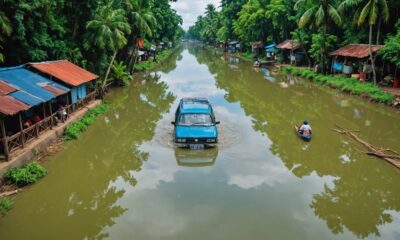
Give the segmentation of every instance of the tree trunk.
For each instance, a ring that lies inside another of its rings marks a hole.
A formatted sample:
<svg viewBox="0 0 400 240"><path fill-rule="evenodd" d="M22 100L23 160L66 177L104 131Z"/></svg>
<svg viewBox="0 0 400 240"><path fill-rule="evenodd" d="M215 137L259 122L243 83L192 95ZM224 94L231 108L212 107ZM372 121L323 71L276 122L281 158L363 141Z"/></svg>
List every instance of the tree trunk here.
<svg viewBox="0 0 400 240"><path fill-rule="evenodd" d="M372 38L373 26L374 25L370 24L369 35L369 52L371 64L372 69L373 73L373 78L375 86L377 83L377 79L375 66L375 62L372 51Z"/></svg>
<svg viewBox="0 0 400 240"><path fill-rule="evenodd" d="M112 57L112 58L106 73L102 87L103 91L105 87L107 82L108 78L109 75L113 64L117 54L118 50L116 50Z"/></svg>
<svg viewBox="0 0 400 240"><path fill-rule="evenodd" d="M377 34L376 45L379 45L380 41L380 34L381 30L382 18L380 15L379 18L377 29Z"/></svg>

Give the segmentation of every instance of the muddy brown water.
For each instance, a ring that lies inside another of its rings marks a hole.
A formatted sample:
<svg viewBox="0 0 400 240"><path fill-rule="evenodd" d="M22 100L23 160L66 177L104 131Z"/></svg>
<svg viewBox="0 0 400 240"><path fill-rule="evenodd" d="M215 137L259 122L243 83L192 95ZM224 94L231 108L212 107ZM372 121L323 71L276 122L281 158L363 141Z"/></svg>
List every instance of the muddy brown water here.
<svg viewBox="0 0 400 240"><path fill-rule="evenodd" d="M331 131L335 124L361 131L359 135L370 143L399 151L400 113L382 105L375 105L354 97L292 77L254 71L249 63L233 58L226 58L215 51L190 46L181 49L156 71L135 75L135 83L126 88L114 90L107 97L111 107L109 112L100 118L76 141L67 143L65 149L52 157L45 164L50 172L44 179L14 197L14 208L0 220L0 239L174 239L253 239L400 239L400 172L382 160L362 154L352 141ZM217 119L221 121L219 129L221 141L218 148L194 152L175 148L172 143L172 129L171 121L180 98L189 96L208 97L215 109ZM305 119L310 121L314 131L314 139L308 143L302 141L294 134L293 125Z"/></svg>

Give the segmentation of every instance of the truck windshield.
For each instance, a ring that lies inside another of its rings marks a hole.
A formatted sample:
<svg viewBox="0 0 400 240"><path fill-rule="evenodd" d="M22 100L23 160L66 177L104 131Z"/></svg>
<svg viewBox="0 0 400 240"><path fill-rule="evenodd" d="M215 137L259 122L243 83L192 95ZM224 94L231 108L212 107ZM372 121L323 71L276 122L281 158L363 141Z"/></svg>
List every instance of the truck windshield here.
<svg viewBox="0 0 400 240"><path fill-rule="evenodd" d="M211 116L208 114L183 114L178 117L178 125L210 125L213 123L212 120Z"/></svg>

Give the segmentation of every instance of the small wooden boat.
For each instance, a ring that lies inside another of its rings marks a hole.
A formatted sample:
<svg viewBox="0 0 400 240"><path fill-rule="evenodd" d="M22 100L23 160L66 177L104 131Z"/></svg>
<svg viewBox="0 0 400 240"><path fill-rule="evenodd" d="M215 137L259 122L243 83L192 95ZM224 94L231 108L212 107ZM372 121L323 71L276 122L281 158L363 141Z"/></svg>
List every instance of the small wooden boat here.
<svg viewBox="0 0 400 240"><path fill-rule="evenodd" d="M297 135L302 139L306 141L310 141L312 138L312 134L310 135L303 135L299 132L299 128L296 124L294 127L294 128Z"/></svg>

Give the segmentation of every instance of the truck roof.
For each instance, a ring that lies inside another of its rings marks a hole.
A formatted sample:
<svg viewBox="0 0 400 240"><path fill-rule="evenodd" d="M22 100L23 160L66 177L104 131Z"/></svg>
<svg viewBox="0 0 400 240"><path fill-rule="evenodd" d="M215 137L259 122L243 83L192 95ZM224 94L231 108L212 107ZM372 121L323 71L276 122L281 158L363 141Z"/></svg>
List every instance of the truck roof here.
<svg viewBox="0 0 400 240"><path fill-rule="evenodd" d="M212 113L212 109L210 104L207 99L203 98L185 98L183 99L182 99L180 104L181 108L181 112L182 114L195 113L210 114Z"/></svg>

